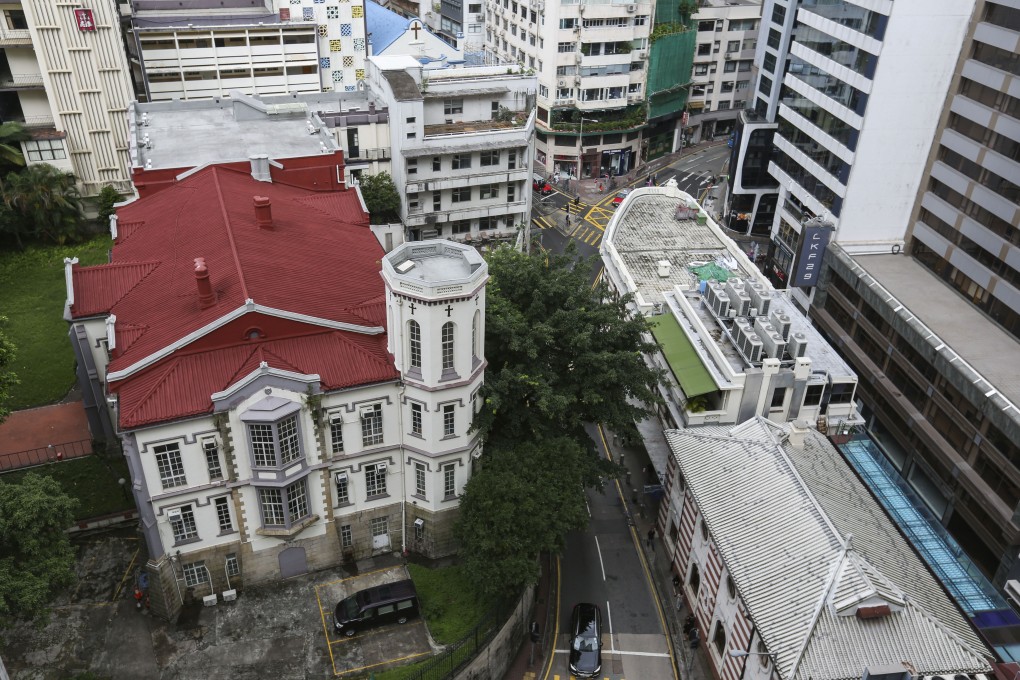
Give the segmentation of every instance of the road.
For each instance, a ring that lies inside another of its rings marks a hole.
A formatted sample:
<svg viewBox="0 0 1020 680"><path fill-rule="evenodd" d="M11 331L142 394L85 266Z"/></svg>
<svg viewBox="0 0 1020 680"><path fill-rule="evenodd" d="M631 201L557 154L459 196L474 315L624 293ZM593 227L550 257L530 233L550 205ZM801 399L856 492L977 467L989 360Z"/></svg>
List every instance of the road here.
<svg viewBox="0 0 1020 680"><path fill-rule="evenodd" d="M645 187L646 176L642 176L629 184L601 194L593 194L591 198L575 203L575 195L564 191L562 187L557 187L552 194L542 197L534 195L532 212L533 224L542 231L543 246L555 252L562 252L568 239L574 240L577 246L578 254L582 258L597 254L605 229L614 213L613 198L620 189ZM695 148L676 161L656 172L656 183L660 185L675 177L680 189L702 200L711 184L711 178L719 175L731 150L725 144L701 149ZM711 201L705 207L712 208Z"/></svg>
<svg viewBox="0 0 1020 680"><path fill-rule="evenodd" d="M626 517L619 485L612 481L602 493L590 490L586 494L590 520L586 531L569 533L560 566L556 646L550 671L544 676L547 680L563 680L568 678L569 620L573 605L579 602L593 602L601 608L603 617L603 667L599 679L619 680L649 678L676 678L661 613L654 599L648 568L637 542L640 538ZM602 456L607 454L601 431L589 426Z"/></svg>

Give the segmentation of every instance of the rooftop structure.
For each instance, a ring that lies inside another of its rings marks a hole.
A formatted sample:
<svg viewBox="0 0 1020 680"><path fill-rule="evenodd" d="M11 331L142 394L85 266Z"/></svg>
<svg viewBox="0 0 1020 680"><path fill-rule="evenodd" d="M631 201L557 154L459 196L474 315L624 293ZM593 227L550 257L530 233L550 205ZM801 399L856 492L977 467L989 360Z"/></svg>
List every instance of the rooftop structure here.
<svg viewBox="0 0 1020 680"><path fill-rule="evenodd" d="M464 63L464 55L455 45L451 45L435 34L417 16L406 17L380 5L372 0L365 0L366 18L368 29L370 53L377 56L394 55L408 55L414 57L427 68L443 68Z"/></svg>
<svg viewBox="0 0 1020 680"><path fill-rule="evenodd" d="M741 672L729 650L752 650L768 656L761 663L747 664L742 675L748 678L847 680L885 673L897 678L963 674L980 677L992 673L991 653L894 525L829 441L818 432L792 424L777 425L759 417L733 427L710 426L665 432L673 453L660 525L691 606L705 634L706 643L717 647L718 654L709 657L722 677ZM728 597L723 583L733 583Z"/></svg>
<svg viewBox="0 0 1020 680"><path fill-rule="evenodd" d="M857 376L782 292L777 292L691 196L672 186L638 189L628 195L608 225L601 249L608 281L621 294L634 293L634 310L649 317L655 337L665 347L662 356L654 359L670 371L676 383L664 389L673 424L736 423L758 414L779 421L806 419L827 433L860 421L852 402Z"/></svg>

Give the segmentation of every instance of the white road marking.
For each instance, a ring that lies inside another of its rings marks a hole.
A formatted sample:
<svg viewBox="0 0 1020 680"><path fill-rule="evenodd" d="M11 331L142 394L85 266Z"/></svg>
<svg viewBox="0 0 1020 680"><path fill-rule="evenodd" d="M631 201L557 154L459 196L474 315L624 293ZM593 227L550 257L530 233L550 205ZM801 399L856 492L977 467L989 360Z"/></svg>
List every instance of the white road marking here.
<svg viewBox="0 0 1020 680"><path fill-rule="evenodd" d="M598 537L595 536L596 547L599 556L600 566L602 573L603 580L606 581L606 577L604 567L603 559L601 553L600 545L598 541Z"/></svg>
<svg viewBox="0 0 1020 680"><path fill-rule="evenodd" d="M609 624L609 631L611 643L611 652L615 654L615 641L613 637L612 626L611 612L609 602L606 600L607 617Z"/></svg>

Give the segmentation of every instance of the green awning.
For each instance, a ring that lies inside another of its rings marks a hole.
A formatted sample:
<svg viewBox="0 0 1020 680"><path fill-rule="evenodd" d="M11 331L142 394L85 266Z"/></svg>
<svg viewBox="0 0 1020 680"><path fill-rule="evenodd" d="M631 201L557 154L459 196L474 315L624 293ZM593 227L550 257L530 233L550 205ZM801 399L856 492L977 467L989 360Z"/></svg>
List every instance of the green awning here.
<svg viewBox="0 0 1020 680"><path fill-rule="evenodd" d="M648 317L652 332L658 343L662 346L665 359L687 397L691 398L717 391L717 387L709 372L699 357L694 347L671 313L663 315Z"/></svg>

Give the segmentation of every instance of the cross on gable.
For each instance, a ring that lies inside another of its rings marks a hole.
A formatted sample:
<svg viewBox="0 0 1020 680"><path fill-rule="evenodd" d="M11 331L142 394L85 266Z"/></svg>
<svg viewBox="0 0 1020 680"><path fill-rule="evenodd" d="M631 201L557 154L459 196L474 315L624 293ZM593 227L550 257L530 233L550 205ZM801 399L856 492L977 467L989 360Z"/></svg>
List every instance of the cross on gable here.
<svg viewBox="0 0 1020 680"><path fill-rule="evenodd" d="M409 306L412 316L413 315L416 308L416 306L412 301Z"/></svg>
<svg viewBox="0 0 1020 680"><path fill-rule="evenodd" d="M448 319L451 315L453 310L452 305L448 305L445 310L447 313Z"/></svg>
<svg viewBox="0 0 1020 680"><path fill-rule="evenodd" d="M414 34L414 39L417 40L418 38L418 33L421 29L420 22L415 21L410 25L410 29Z"/></svg>

